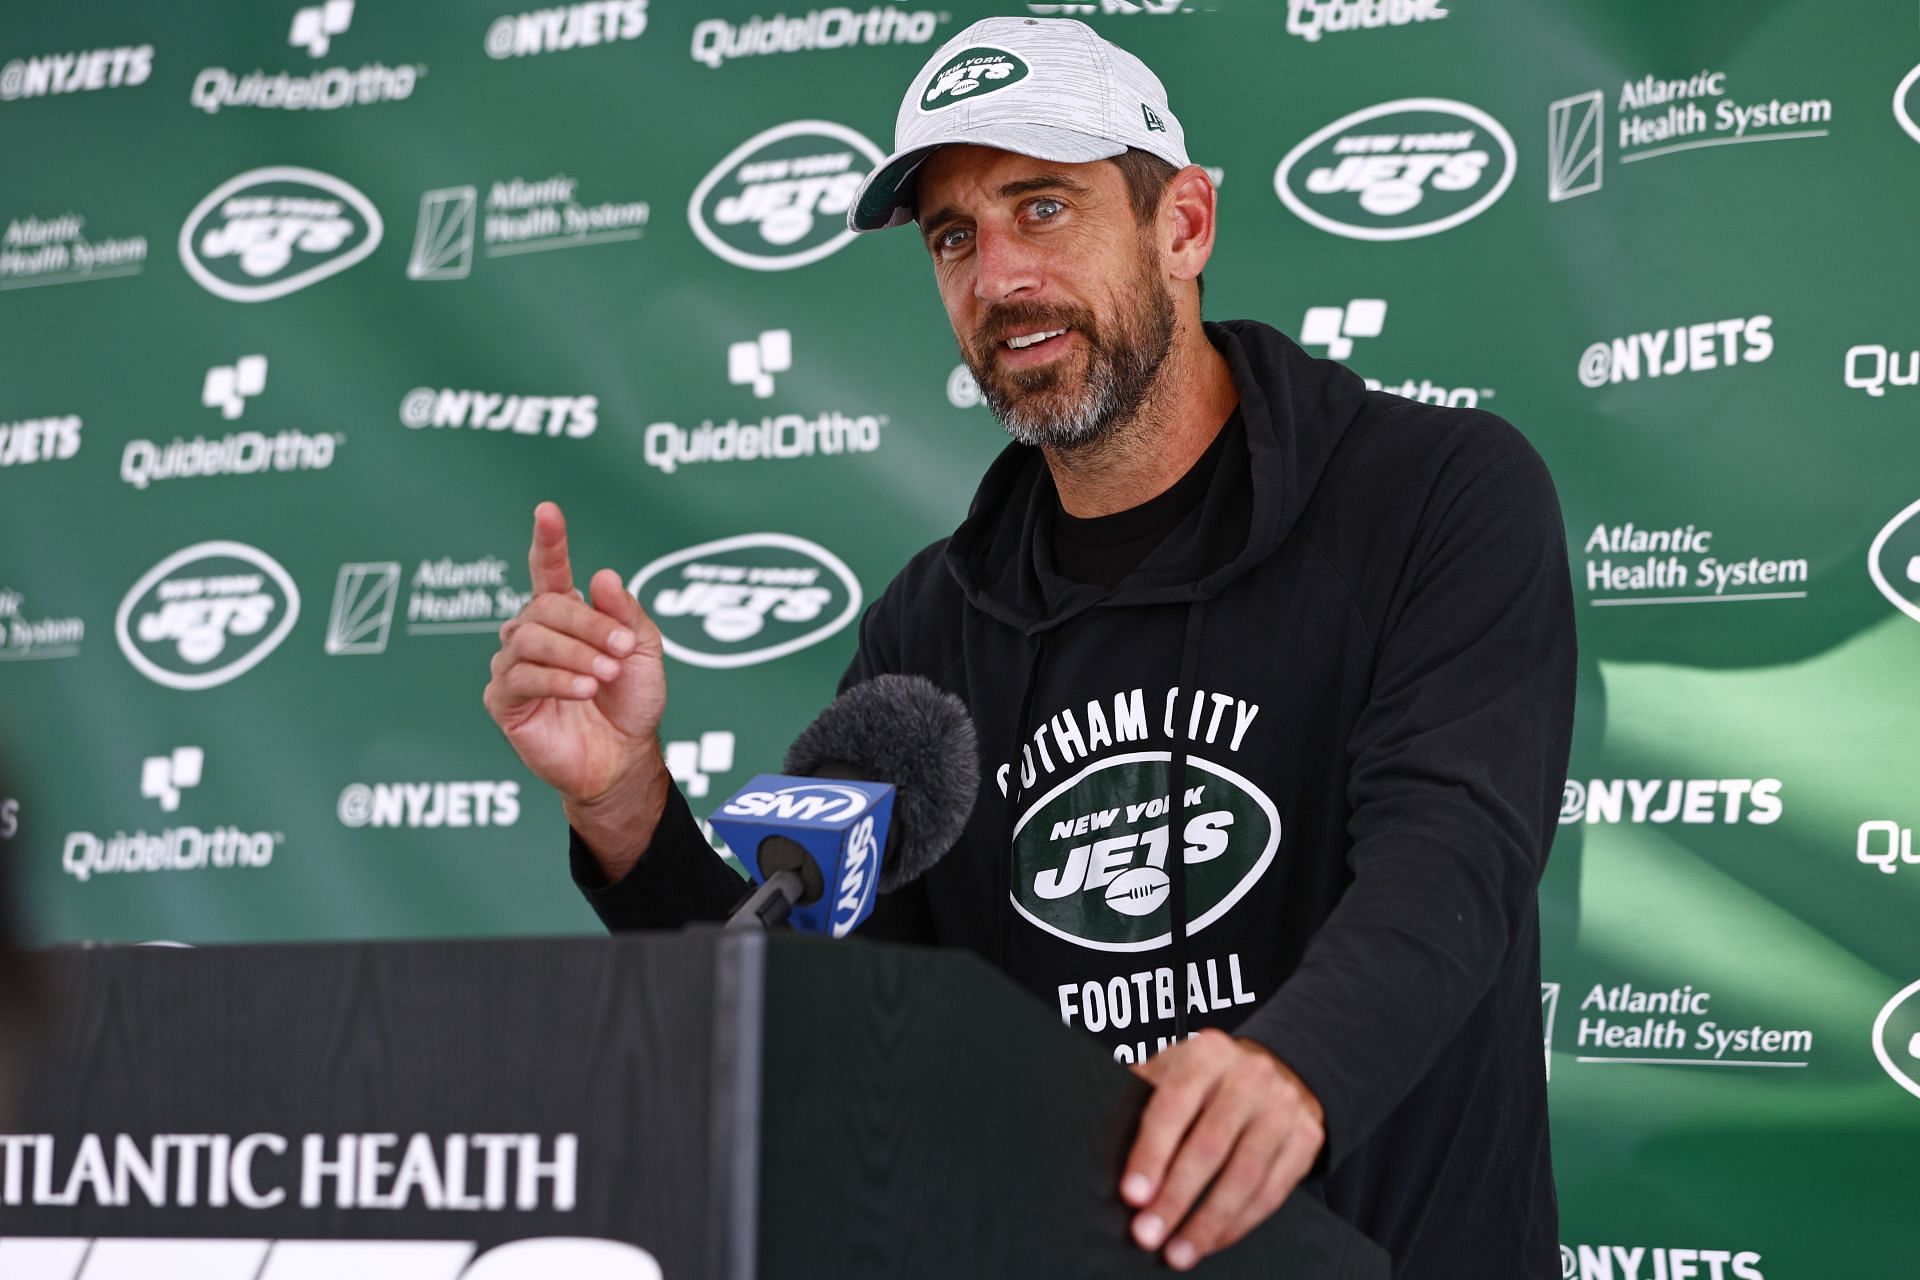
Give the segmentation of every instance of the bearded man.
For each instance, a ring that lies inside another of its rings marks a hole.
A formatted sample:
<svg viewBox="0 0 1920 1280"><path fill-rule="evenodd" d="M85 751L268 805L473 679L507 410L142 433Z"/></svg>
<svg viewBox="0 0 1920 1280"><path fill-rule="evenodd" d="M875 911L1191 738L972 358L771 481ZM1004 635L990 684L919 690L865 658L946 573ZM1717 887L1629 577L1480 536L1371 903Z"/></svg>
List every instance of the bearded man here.
<svg viewBox="0 0 1920 1280"><path fill-rule="evenodd" d="M1541 1054L1537 887L1554 831L1570 743L1576 648L1563 526L1547 470L1521 434L1495 416L1386 395L1257 321L1202 322L1202 274L1216 239L1216 199L1153 72L1079 22L998 17L969 26L929 59L898 109L895 153L868 177L848 218L858 231L916 224L959 348L1012 443L991 466L958 530L914 556L865 615L843 687L885 672L920 673L968 703L984 753L981 792L961 842L922 880L881 901L866 932L976 949L1156 1086L1119 1184L1137 1242L1180 1270L1241 1238L1301 1185L1388 1248L1405 1279L1557 1276L1557 1225ZM704 842L655 740L666 695L659 632L609 568L576 598L559 509L541 504L531 554L535 600L505 629L485 702L524 761L564 797L575 880L612 929L724 917L744 887Z"/></svg>

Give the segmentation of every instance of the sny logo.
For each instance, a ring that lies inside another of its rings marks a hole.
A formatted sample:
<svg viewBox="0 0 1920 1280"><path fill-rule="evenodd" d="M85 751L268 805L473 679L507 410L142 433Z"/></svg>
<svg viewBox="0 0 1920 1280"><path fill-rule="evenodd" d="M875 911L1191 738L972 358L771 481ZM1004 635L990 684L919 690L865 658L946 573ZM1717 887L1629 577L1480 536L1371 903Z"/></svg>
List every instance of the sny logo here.
<svg viewBox="0 0 1920 1280"><path fill-rule="evenodd" d="M242 416L247 398L262 393L269 365L265 356L256 354L242 357L232 366L214 366L207 370L203 387L202 400L204 406L219 409L224 419L234 420Z"/></svg>
<svg viewBox="0 0 1920 1280"><path fill-rule="evenodd" d="M763 331L756 340L732 343L728 349L728 378L731 385L751 386L756 398L770 398L774 389L774 374L789 371L792 366L792 342L790 330Z"/></svg>
<svg viewBox="0 0 1920 1280"><path fill-rule="evenodd" d="M294 16L288 41L294 47L304 48L313 58L321 58L327 55L332 37L342 34L348 29L353 14L354 0L327 0L324 4L298 9Z"/></svg>
<svg viewBox="0 0 1920 1280"><path fill-rule="evenodd" d="M143 797L157 800L162 811L170 813L178 811L182 791L198 786L203 776L204 752L199 746L175 748L171 754L144 759L141 773L140 792Z"/></svg>
<svg viewBox="0 0 1920 1280"><path fill-rule="evenodd" d="M1377 299L1353 299L1344 307L1309 307L1303 320L1299 339L1302 346L1325 346L1331 359L1343 361L1352 355L1354 337L1378 337L1382 333L1387 302Z"/></svg>

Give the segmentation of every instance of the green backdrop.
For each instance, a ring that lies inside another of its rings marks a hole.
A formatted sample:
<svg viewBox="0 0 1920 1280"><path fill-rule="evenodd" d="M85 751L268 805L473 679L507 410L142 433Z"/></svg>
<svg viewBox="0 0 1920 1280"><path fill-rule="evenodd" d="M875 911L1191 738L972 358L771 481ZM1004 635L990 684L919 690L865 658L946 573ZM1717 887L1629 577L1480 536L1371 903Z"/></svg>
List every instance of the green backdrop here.
<svg viewBox="0 0 1920 1280"><path fill-rule="evenodd" d="M564 871L558 803L517 764L479 704L497 626L524 600L530 510L546 497L567 509L579 572L614 565L660 618L672 648L666 739L697 810L768 764L826 698L852 647L851 621L912 551L952 528L1002 437L963 372L915 237L841 233L849 189L887 148L900 88L938 44L989 9L904 3L808 10L621 0L523 12L485 3L16 4L0 37L0 841L15 867L35 938L224 941L593 931ZM1561 829L1544 885L1544 1004L1567 1277L1661 1280L1915 1275L1911 1186L1920 1161L1920 857L1913 852L1920 643L1919 13L1909 1L1277 0L1258 5L1102 0L1000 8L1082 17L1153 64L1222 195L1207 314L1263 318L1398 393L1493 409L1523 429L1552 466L1566 514L1583 654L1578 731Z"/></svg>

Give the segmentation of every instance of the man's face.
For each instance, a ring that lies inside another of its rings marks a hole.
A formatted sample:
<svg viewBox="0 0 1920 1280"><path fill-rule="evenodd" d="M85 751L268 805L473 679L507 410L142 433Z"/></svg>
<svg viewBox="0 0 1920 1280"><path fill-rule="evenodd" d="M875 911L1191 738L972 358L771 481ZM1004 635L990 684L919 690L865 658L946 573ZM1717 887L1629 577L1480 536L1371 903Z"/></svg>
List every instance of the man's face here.
<svg viewBox="0 0 1920 1280"><path fill-rule="evenodd" d="M921 232L934 263L937 284L961 351L993 412L1017 441L1033 446L1072 447L1100 442L1131 417L1152 387L1171 347L1175 315L1159 253L1134 215L1120 169L1106 161L1069 165L981 147L954 145L937 150L918 173L917 208Z"/></svg>

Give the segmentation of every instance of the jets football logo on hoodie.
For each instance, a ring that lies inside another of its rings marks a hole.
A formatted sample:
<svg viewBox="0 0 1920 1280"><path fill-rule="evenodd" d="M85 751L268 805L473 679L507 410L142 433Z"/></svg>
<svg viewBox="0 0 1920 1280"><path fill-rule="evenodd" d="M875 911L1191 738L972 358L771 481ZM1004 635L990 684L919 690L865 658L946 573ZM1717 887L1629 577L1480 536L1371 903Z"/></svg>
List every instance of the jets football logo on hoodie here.
<svg viewBox="0 0 1920 1280"><path fill-rule="evenodd" d="M1278 813L1269 798L1237 772L1189 755L1183 815L1169 793L1169 752L1151 751L1118 755L1093 764L1051 789L1023 814L1015 829L1014 906L1026 920L1048 933L1087 948L1119 952L1152 950L1170 941L1170 895L1176 847L1184 863L1190 936L1225 915L1260 878L1274 858L1282 835Z"/></svg>

